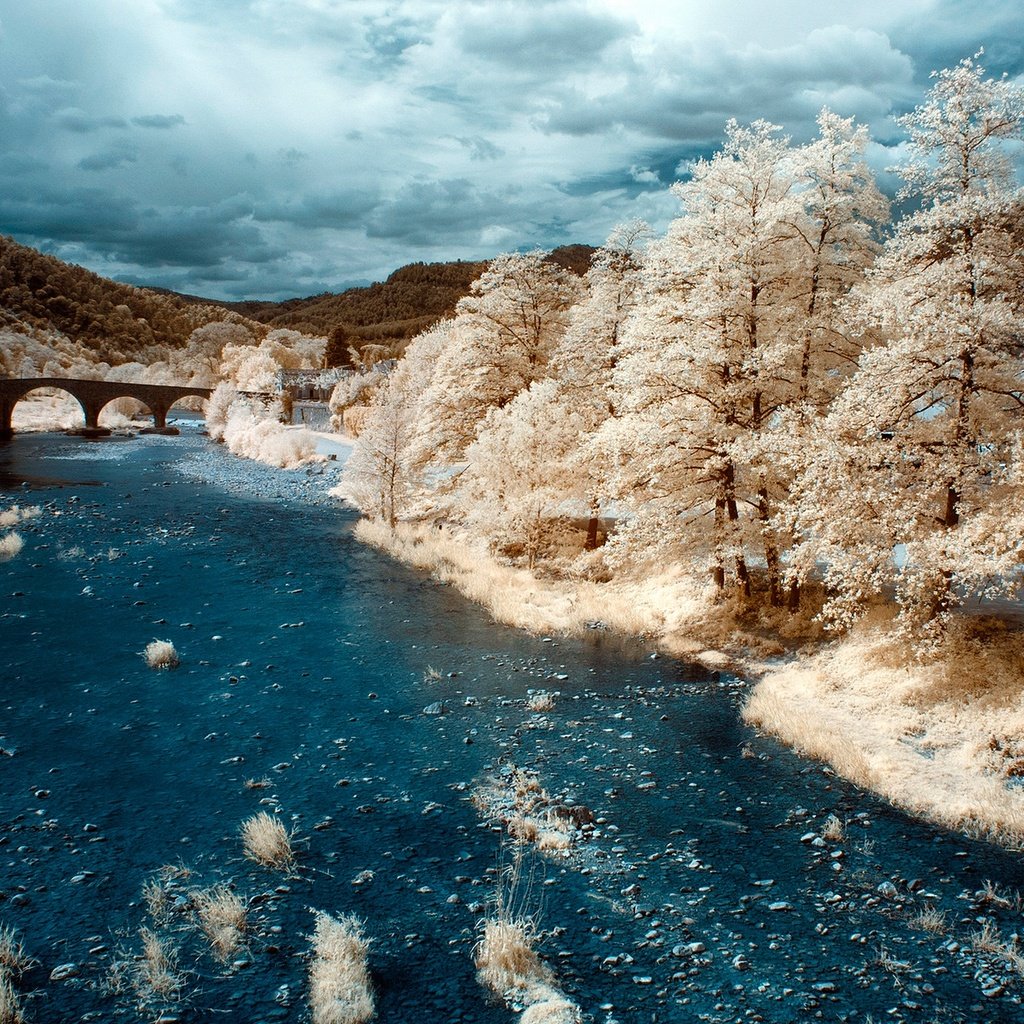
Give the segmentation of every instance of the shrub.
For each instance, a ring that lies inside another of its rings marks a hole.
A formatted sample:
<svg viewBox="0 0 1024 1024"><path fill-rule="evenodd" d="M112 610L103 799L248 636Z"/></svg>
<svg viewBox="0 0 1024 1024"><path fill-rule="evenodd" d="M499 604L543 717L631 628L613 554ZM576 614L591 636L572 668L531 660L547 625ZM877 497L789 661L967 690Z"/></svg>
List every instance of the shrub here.
<svg viewBox="0 0 1024 1024"><path fill-rule="evenodd" d="M137 967L136 987L140 997L145 1001L154 997L173 998L180 992L182 982L177 970L177 951L155 932L148 928L142 927L139 932L143 943L143 955Z"/></svg>
<svg viewBox="0 0 1024 1024"><path fill-rule="evenodd" d="M313 957L309 968L310 1002L313 1024L362 1024L374 1016L374 999L367 967L368 940L364 936L361 923L354 915L335 917L318 910L311 945Z"/></svg>
<svg viewBox="0 0 1024 1024"><path fill-rule="evenodd" d="M12 975L20 975L30 968L35 962L28 956L16 931L12 928L0 927L0 970Z"/></svg>
<svg viewBox="0 0 1024 1024"><path fill-rule="evenodd" d="M17 533L12 532L0 537L0 561L5 561L13 558L19 554L23 547L24 543L22 537Z"/></svg>
<svg viewBox="0 0 1024 1024"><path fill-rule="evenodd" d="M18 995L15 991L11 982L5 971L0 970L0 1024L23 1024L24 1020Z"/></svg>

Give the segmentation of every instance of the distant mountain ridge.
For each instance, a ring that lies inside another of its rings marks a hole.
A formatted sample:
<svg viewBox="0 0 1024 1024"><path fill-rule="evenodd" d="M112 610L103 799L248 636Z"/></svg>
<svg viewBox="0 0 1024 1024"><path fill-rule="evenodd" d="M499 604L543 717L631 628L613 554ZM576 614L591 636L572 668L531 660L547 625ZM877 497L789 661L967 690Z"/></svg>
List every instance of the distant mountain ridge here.
<svg viewBox="0 0 1024 1024"><path fill-rule="evenodd" d="M349 348L371 347L382 353L398 355L410 339L440 319L454 313L458 300L469 292L471 283L485 270L487 262L412 263L395 270L385 281L343 291L273 302L255 300L223 302L161 289L122 284L0 236L0 324L22 332L54 329L88 346L111 365L133 360L146 363L165 357L168 350L183 347L194 328L218 319L244 323L254 328L286 328L329 339L328 362L333 365L349 361ZM552 250L549 259L581 275L587 271L594 248L586 245L568 245Z"/></svg>

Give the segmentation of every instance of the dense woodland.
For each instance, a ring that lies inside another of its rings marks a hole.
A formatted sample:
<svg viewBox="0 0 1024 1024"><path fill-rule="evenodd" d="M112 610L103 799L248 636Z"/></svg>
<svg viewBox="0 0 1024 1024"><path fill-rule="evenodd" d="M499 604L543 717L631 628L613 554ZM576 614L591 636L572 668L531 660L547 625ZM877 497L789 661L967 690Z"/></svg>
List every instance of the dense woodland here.
<svg viewBox="0 0 1024 1024"><path fill-rule="evenodd" d="M451 318L418 337L376 395L347 471L349 493L368 514L393 525L402 520L441 520L501 555L576 578L609 578L620 572L682 565L725 598L794 613L825 583L824 622L847 626L881 595L893 595L906 628L940 633L957 605L1017 592L1024 541L1024 255L1021 224L1024 201L1004 144L1024 137L1024 92L1007 81L986 79L976 57L938 75L925 102L900 120L909 138L902 167L906 215L896 223L865 159L869 134L852 119L821 111L818 139L797 147L770 122L728 123L724 148L673 189L683 209L663 237L653 238L643 224L623 225L599 251L583 281L532 252L494 259ZM597 549L602 516L620 524L608 545Z"/></svg>
<svg viewBox="0 0 1024 1024"><path fill-rule="evenodd" d="M116 365L131 361L149 363L164 359L170 351L182 348L193 330L207 323L225 320L240 322L244 319L211 302L192 303L170 293L160 293L115 282L0 236L0 328L32 335L58 334L96 356L96 361Z"/></svg>

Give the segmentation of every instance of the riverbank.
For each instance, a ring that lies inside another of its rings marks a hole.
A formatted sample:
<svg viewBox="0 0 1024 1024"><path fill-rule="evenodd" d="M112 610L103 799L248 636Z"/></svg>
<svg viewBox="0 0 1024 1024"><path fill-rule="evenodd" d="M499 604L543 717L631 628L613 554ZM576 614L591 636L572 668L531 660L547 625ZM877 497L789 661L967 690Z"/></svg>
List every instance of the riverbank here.
<svg viewBox="0 0 1024 1024"><path fill-rule="evenodd" d="M827 763L844 778L925 820L1015 849L1024 847L1024 635L995 621L979 626L976 620L946 647L947 654L927 664L916 662L884 613L864 622L843 639L823 646L820 640L789 643L788 660L780 664L781 641L737 628L731 610L714 604L711 591L667 570L657 578L608 583L540 578L524 569L500 564L484 550L436 527L399 524L395 530L365 519L356 526L356 538L455 587L462 595L486 608L496 621L532 632L579 636L595 628L651 639L665 652L713 668L730 668L755 683L743 711L744 720L809 757Z"/></svg>
<svg viewBox="0 0 1024 1024"><path fill-rule="evenodd" d="M743 711L745 721L779 738L802 753L830 764L837 773L917 816L1019 850L1024 846L1024 635L999 620L964 620L933 661L914 661L886 615L879 614L857 625L847 636L815 652L799 652L788 664L769 669L755 686Z"/></svg>

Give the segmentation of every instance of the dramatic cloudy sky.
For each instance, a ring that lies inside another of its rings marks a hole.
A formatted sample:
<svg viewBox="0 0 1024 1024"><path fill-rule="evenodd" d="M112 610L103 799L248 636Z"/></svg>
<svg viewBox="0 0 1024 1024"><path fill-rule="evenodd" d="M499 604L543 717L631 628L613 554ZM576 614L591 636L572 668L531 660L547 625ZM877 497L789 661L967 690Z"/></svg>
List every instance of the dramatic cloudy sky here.
<svg viewBox="0 0 1024 1024"><path fill-rule="evenodd" d="M773 119L799 140L807 138L822 104L869 123L878 141L871 158L881 168L900 139L892 118L921 100L930 70L955 63L984 45L989 72L1024 73L1024 27L1019 0L380 0L0 0L0 232L113 277L221 298L300 296L382 277L409 261L480 257L526 246L602 241L614 223L639 215L661 228L677 209L667 189L694 157L714 152L727 119Z"/></svg>

